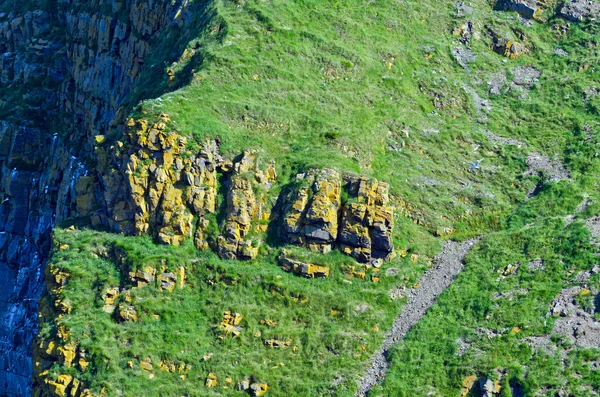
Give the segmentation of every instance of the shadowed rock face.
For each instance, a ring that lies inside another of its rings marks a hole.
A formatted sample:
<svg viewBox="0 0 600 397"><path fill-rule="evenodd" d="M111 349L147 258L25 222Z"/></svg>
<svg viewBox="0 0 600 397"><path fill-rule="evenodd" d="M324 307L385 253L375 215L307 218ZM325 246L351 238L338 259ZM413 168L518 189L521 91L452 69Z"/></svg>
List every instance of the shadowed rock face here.
<svg viewBox="0 0 600 397"><path fill-rule="evenodd" d="M57 221L91 210L97 182L82 160L91 152L90 141L107 130L110 123L119 119L123 102L138 80L153 37L172 22L181 2L127 0L118 2L102 1L61 0L48 2L47 9L0 15L0 88L9 96L11 91L24 90L23 94L10 99L21 112L9 121L0 121L0 396L27 396L31 394L32 344L37 329L37 300L43 289L45 259L50 248L50 232ZM114 18L117 13L127 18Z"/></svg>
<svg viewBox="0 0 600 397"><path fill-rule="evenodd" d="M376 259L388 258L393 252L392 232L394 225L394 214L393 207L389 205L389 184L365 178L342 177L336 170L325 169L316 174L299 175L297 180L304 182L290 199L283 222L282 236L287 242L307 247L314 251L329 252L332 248L336 248L364 263ZM342 189L348 196L349 202L341 203Z"/></svg>

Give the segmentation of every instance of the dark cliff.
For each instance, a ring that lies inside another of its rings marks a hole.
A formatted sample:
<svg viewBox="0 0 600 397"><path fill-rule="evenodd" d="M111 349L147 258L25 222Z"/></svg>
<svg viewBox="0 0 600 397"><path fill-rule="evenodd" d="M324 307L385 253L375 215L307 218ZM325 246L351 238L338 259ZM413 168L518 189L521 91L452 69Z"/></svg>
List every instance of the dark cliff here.
<svg viewBox="0 0 600 397"><path fill-rule="evenodd" d="M69 0L44 2L30 7L6 4L12 11L0 14L0 91L2 99L0 143L0 396L25 396L31 394L32 359L32 343L37 327L37 299L43 289L43 269L50 246L50 234L53 226L74 214L78 207L89 211L93 205L94 190L93 175L89 169L94 137L104 133L123 116L127 98L135 88L157 36L163 33L177 36L186 16L187 1L177 2L134 0L118 1L87 1Z"/></svg>

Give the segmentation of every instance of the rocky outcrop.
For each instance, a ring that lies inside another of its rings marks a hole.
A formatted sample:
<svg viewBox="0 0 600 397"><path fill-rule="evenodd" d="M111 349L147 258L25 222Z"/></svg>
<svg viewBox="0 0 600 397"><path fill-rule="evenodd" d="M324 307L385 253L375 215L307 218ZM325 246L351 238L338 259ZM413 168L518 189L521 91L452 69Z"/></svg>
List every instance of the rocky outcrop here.
<svg viewBox="0 0 600 397"><path fill-rule="evenodd" d="M218 178L223 177L226 201L222 226L222 233L214 241L216 250L221 257L231 259L250 259L256 257L260 243L255 234L266 231L266 225L270 218L272 205L268 192L275 182L277 176L273 161L261 167L256 150L246 150L236 162L227 161L219 154L218 145L215 141L206 141L204 145L190 149L186 138L166 127L170 121L167 115L162 115L160 121L151 124L144 120L128 120L122 140L111 143L102 140L96 147L98 162L97 173L102 190L98 210L91 214L92 224L108 227L112 230L129 234L153 234L159 243L178 245L193 235L195 246L202 251L210 246L205 232L216 220L218 187Z"/></svg>
<svg viewBox="0 0 600 397"><path fill-rule="evenodd" d="M331 169L325 169L317 173L313 172L306 175L300 174L298 178L301 184L288 210L283 222L283 233L287 241L293 244L306 246L315 251L329 252L337 239L339 214L341 206L341 195L342 191L340 174L336 171Z"/></svg>
<svg viewBox="0 0 600 397"><path fill-rule="evenodd" d="M284 239L290 243L307 247L314 251L329 252L334 246L361 262L366 262L376 258L387 258L393 251L392 232L394 224L394 214L393 207L389 206L389 188L387 184L365 178L346 177L342 178L338 172L330 169L326 169L318 172L313 171L305 175L298 175L298 187L290 199L283 222L282 234ZM348 197L348 202L341 204L342 190Z"/></svg>
<svg viewBox="0 0 600 397"><path fill-rule="evenodd" d="M231 259L251 259L257 256L261 242L254 234L265 231L258 222L269 220L271 212L270 204L266 202L266 193L276 180L277 175L273 163L269 163L265 171L259 170L255 150L247 150L239 161L235 163L228 190L227 199L226 218L223 233L218 239L218 252L221 257ZM262 191L258 197L255 191L260 187Z"/></svg>
<svg viewBox="0 0 600 397"><path fill-rule="evenodd" d="M558 15L573 22L581 22L600 15L600 3L594 0L568 0L559 8Z"/></svg>
<svg viewBox="0 0 600 397"><path fill-rule="evenodd" d="M118 141L112 144L104 143L97 146L98 162L97 174L103 187L102 203L99 210L92 215L92 224L106 226L113 230L130 234L153 233L161 243L179 245L184 239L192 236L194 215L199 217L198 224L201 230L206 227L206 216L216 212L217 178L216 170L223 159L217 154L217 144L213 141L209 141L196 152L188 151L186 138L166 130L167 116L163 116L162 121L150 125L144 120L129 119L123 141ZM196 232L197 246L204 247L206 241Z"/></svg>

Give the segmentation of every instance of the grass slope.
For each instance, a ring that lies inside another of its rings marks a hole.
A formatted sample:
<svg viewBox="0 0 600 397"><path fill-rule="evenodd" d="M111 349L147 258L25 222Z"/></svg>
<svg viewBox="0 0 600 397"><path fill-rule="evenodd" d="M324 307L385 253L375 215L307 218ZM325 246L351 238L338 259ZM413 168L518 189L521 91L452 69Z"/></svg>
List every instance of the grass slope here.
<svg viewBox="0 0 600 397"><path fill-rule="evenodd" d="M390 183L397 212L395 246L420 256L416 264L400 256L382 269L397 268L398 276L383 276L380 283L344 278L338 266L349 259L334 253L317 259L332 266L333 276L326 280L306 280L284 273L275 265L277 248L268 246L266 255L249 263L221 261L211 253L196 252L190 244L178 248L157 246L145 237L125 237L87 230L55 232L56 245L69 244L69 250L54 250L50 263L72 275L60 298L70 300L74 310L61 320L94 359L88 371L56 365L53 373L71 372L97 392L104 387L108 395L236 395L224 378L231 377L235 383L247 375L272 386L269 395L352 395L373 351L377 349L401 305L388 294L397 285L413 286L441 245L438 237L454 229L453 238L459 239L492 232L470 256L467 269L394 353L390 375L379 392L386 395L457 395L464 376L473 372L491 376L494 368L503 367L531 394L569 379L571 391L590 381L597 388L595 372L574 380L556 365L556 357L545 357L526 348L523 337L550 333L551 323L542 323L552 297L571 280L570 271L589 267L593 260L586 232L577 221L565 229L562 216L573 213L584 197L598 202L597 97L593 94L598 78L594 65L598 24L572 25L566 34L557 34L566 22L553 19L525 24L513 14L492 11L491 1L473 0L471 15L458 16L454 1L214 0L190 5L201 8L193 30L198 36L167 37L146 70L147 91L135 93L140 98L182 87L136 106L133 114L151 119L164 111L172 116L174 130L191 137L192 145L218 137L227 156L233 157L249 147L261 149L261 156L275 160L282 185L301 170L326 166L371 176ZM169 270L188 265L188 286L171 294L149 287L130 292L141 319L135 323L118 323L101 310L101 290L126 283L127 270L163 263ZM527 152L540 152L564 162L574 181L546 185L531 202L524 199L543 177L525 176ZM470 46L477 58L464 69L452 58L452 49L462 46L451 32L465 20L473 20L476 32ZM509 89L492 96L488 85L505 75L508 88L518 66L532 66L544 73L529 89ZM512 61L490 50L489 28L511 39L521 36L529 52ZM523 262L544 256L549 270L529 275L523 266L516 277L497 281L495 271L516 260ZM218 326L226 309L244 314L242 337L220 339ZM193 365L186 378L155 369L161 359ZM530 294L513 301L492 302L493 292L526 287ZM476 326L498 331L518 326L523 332L489 340L476 335ZM270 349L263 343L270 337L292 338L297 349ZM458 336L468 341L479 353L459 358L454 355ZM174 63L164 64L166 45L188 49ZM41 325L40 337L48 338L57 332L57 319L46 318ZM203 385L209 371L219 376L219 387L210 390ZM153 380L138 364L148 356L155 365ZM516 139L521 144L507 145L490 140L488 130L500 137ZM471 172L467 163L485 157L480 172ZM103 254L116 249L127 254L124 262ZM574 353L574 365L596 353ZM259 325L261 318L279 321L275 328ZM600 212L594 203L582 216L588 217ZM485 99L492 108L478 109L479 98ZM167 68L176 72L174 82L168 83ZM554 55L557 46L569 52L566 56Z"/></svg>

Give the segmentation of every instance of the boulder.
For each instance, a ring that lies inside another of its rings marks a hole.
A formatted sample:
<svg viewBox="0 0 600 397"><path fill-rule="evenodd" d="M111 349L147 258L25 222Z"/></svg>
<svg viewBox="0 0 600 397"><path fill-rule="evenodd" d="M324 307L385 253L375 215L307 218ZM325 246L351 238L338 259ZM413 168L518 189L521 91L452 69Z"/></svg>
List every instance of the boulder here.
<svg viewBox="0 0 600 397"><path fill-rule="evenodd" d="M269 387L266 383L254 383L250 385L250 392L252 396L262 396L268 391Z"/></svg>
<svg viewBox="0 0 600 397"><path fill-rule="evenodd" d="M137 312L133 306L124 304L123 303L119 305L118 312L118 318L122 321L130 321L134 322L138 320L138 316Z"/></svg>
<svg viewBox="0 0 600 397"><path fill-rule="evenodd" d="M177 278L175 274L173 273L163 273L158 276L159 286L161 290L166 290L170 292L173 292L177 284Z"/></svg>
<svg viewBox="0 0 600 397"><path fill-rule="evenodd" d="M534 0L500 0L498 3L498 7L505 11L511 11L519 13L522 16L529 19L533 19L539 13L540 9L538 5L538 1Z"/></svg>
<svg viewBox="0 0 600 397"><path fill-rule="evenodd" d="M286 256L282 252L282 254L279 258L279 262L283 270L287 272L292 272L299 275L303 276L307 278L321 278L328 277L330 272L329 267L312 264L303 262L290 258Z"/></svg>

